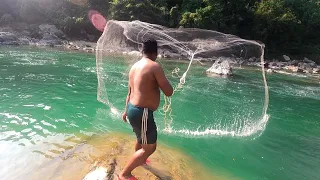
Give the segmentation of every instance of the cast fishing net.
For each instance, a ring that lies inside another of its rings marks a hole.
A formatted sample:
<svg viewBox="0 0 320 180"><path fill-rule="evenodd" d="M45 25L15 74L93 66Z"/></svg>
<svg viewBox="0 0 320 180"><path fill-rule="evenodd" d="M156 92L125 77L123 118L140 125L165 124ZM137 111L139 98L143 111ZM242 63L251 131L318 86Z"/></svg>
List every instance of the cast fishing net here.
<svg viewBox="0 0 320 180"><path fill-rule="evenodd" d="M108 106L112 114L119 118L124 108L128 85L128 72L134 63L141 59L141 51L142 43L145 39L150 38L157 40L159 48L159 54L162 58L157 60L163 67L171 83L174 87L174 95L170 98L164 96L162 105L157 116L158 127L164 132L175 134L196 136L203 135L217 135L250 136L264 131L268 118L267 114L268 102L268 89L263 67L264 45L254 41L245 40L235 36L214 31L190 28L169 28L139 21L108 21L101 38L97 41L96 58L98 85L98 100ZM253 70L242 70L236 65L250 58L257 58L262 64L261 71L257 72ZM230 75L232 65L236 69L231 77L225 78L213 74L220 69L221 74ZM164 124L160 119L164 118Z"/></svg>

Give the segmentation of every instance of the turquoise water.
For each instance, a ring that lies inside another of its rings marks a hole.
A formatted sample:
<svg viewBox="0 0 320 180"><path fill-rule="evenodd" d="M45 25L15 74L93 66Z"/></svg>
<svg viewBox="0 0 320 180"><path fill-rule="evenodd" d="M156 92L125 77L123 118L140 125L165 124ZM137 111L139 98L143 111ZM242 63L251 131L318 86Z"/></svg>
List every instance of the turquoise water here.
<svg viewBox="0 0 320 180"><path fill-rule="evenodd" d="M212 77L204 73L206 67L194 65L182 90L175 93L172 99L172 118L171 131L164 131L164 122L161 106L155 115L159 130L159 143L165 144L170 147L179 149L205 166L219 176L232 177L238 179L320 179L320 158L320 80L314 78L272 74L267 76L270 90L270 102L268 111L269 119L263 119L264 88L260 71L237 69L234 76L230 78ZM129 126L121 121L118 114L110 110L109 106L97 101L97 79L94 55L54 50L23 48L11 48L0 47L0 92L1 96L0 113L0 175L6 179L17 179L18 175L28 174L41 165L38 161L44 158L49 160L61 153L61 148L70 146L79 142L77 138L69 137L80 137L106 133L119 132L134 136ZM123 110L126 91L128 63L121 58L109 58L104 67L107 73L105 97L119 111ZM175 86L178 82L179 78L171 76L171 71L178 66L181 70L180 76L188 64L178 63L161 62L170 80Z"/></svg>

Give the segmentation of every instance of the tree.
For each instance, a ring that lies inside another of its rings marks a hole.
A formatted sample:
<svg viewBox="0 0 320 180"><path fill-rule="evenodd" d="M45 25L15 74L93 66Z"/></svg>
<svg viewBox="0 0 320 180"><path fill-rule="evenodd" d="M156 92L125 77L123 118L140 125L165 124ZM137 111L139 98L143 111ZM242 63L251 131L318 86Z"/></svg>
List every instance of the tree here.
<svg viewBox="0 0 320 180"><path fill-rule="evenodd" d="M148 0L113 0L111 4L110 13L111 17L116 20L130 20L128 21L136 20L140 20L146 22L164 25L167 25L167 20L168 14L166 10L166 7L158 7L153 4Z"/></svg>

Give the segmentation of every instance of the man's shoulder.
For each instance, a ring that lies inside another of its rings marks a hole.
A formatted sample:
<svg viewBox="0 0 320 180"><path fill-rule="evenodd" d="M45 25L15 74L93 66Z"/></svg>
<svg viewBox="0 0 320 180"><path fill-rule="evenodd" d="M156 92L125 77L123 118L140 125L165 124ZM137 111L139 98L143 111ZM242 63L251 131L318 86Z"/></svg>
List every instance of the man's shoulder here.
<svg viewBox="0 0 320 180"><path fill-rule="evenodd" d="M161 65L157 62L153 61L149 63L151 64L150 65L154 68L161 68Z"/></svg>

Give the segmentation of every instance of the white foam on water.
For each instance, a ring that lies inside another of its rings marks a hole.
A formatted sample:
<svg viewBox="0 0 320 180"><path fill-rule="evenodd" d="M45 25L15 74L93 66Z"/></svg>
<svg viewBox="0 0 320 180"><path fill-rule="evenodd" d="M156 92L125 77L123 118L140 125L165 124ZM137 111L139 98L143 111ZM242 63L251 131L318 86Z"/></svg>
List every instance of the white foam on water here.
<svg viewBox="0 0 320 180"><path fill-rule="evenodd" d="M265 129L270 116L267 115L256 124L247 125L243 127L239 127L238 129L229 131L222 128L223 129L206 128L206 129L202 131L198 129L196 130L182 129L180 130L173 127L172 128L164 129L163 132L167 134L173 134L181 136L203 137L217 136L221 136L242 137L248 137L254 135L260 135Z"/></svg>
<svg viewBox="0 0 320 180"><path fill-rule="evenodd" d="M34 107L36 105L22 105L25 107Z"/></svg>
<svg viewBox="0 0 320 180"><path fill-rule="evenodd" d="M46 110L50 110L51 108L51 106L46 106L42 109Z"/></svg>
<svg viewBox="0 0 320 180"><path fill-rule="evenodd" d="M53 127L54 129L58 128L56 126L49 123L43 120L42 119L41 123L46 126Z"/></svg>
<svg viewBox="0 0 320 180"><path fill-rule="evenodd" d="M2 115L8 118L9 119L16 119L20 121L22 121L22 120L19 116L10 114L11 113L0 113L0 115Z"/></svg>

